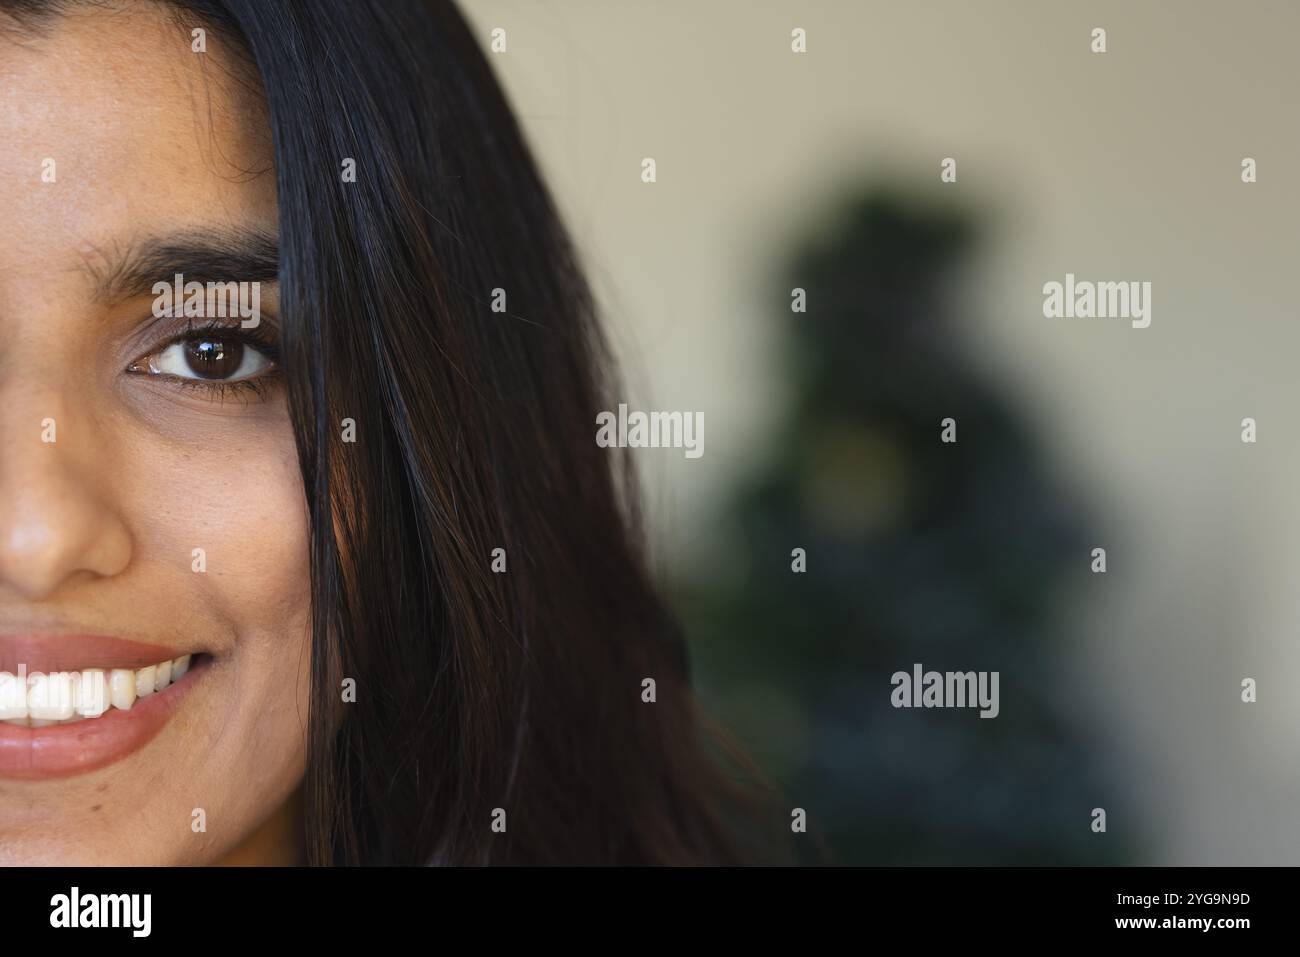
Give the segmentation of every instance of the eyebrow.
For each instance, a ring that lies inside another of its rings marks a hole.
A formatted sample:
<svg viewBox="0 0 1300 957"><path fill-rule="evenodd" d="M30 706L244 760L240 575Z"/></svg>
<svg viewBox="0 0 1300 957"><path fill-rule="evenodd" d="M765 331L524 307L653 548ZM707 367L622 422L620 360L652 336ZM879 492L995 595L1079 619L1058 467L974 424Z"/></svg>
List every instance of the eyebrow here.
<svg viewBox="0 0 1300 957"><path fill-rule="evenodd" d="M277 237L260 230L238 228L200 231L191 230L143 239L111 254L97 253L97 262L87 261L86 268L95 285L95 295L98 300L114 303L150 294L155 282L173 283L176 274L181 274L186 282L274 282L278 277L279 254Z"/></svg>

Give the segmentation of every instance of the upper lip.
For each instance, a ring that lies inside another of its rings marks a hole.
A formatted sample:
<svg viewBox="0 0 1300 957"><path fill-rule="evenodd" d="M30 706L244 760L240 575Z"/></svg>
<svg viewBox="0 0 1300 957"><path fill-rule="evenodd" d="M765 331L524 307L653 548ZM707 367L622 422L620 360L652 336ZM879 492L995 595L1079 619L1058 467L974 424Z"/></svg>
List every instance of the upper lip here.
<svg viewBox="0 0 1300 957"><path fill-rule="evenodd" d="M0 634L0 671L16 673L23 667L27 673L73 671L95 668L107 670L114 668L136 670L194 652L182 649L108 635L96 634Z"/></svg>

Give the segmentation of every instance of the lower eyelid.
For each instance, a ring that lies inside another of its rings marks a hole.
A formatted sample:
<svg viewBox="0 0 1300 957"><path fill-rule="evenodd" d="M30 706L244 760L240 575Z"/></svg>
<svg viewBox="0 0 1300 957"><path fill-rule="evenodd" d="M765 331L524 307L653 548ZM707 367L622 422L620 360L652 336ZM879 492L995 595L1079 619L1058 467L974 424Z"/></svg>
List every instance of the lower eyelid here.
<svg viewBox="0 0 1300 957"><path fill-rule="evenodd" d="M279 385L281 380L277 369L251 378L235 380L209 380L193 378L183 378L161 373L157 378L166 380L168 385L187 392L196 391L211 401L223 401L228 397L242 397L256 402L265 401Z"/></svg>

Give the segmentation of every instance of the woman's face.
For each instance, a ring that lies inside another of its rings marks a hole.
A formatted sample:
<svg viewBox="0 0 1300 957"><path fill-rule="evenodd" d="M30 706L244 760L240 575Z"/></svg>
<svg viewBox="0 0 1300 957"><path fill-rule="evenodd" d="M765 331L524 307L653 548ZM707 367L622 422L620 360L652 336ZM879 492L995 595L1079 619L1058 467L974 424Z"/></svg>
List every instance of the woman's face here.
<svg viewBox="0 0 1300 957"><path fill-rule="evenodd" d="M251 237L277 235L273 156L264 109L225 41L210 32L200 53L166 8L140 4L120 11L73 10L30 34L0 24L0 670L25 678L28 713L0 724L0 864L171 864L215 861L258 840L290 805L305 766L309 647L307 516L290 423L271 350L238 340L241 332L275 342L277 290ZM154 282L173 283L176 272L196 281L260 281L258 327L242 331L240 318L185 317L156 316ZM195 655L180 681L147 695L151 665ZM65 686L92 716L101 680L111 708L99 716L62 719ZM0 695L0 715L22 709L17 676Z"/></svg>

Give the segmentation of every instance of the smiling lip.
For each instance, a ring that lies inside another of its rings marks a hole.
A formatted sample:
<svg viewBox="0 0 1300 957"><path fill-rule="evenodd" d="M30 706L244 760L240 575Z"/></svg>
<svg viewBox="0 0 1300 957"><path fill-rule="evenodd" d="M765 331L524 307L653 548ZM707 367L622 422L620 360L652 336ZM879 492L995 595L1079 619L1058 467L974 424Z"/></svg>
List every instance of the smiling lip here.
<svg viewBox="0 0 1300 957"><path fill-rule="evenodd" d="M16 674L21 666L25 666L27 673L69 671L97 668L107 670L118 668L135 670L191 652L196 649L181 649L105 635L24 636L0 636L0 670Z"/></svg>
<svg viewBox="0 0 1300 957"><path fill-rule="evenodd" d="M98 718L40 727L26 727L0 722L0 778L29 780L70 776L98 769L126 757L149 742L175 712L196 680L206 671L204 656L196 656L194 663L182 677L159 692L140 698L128 710L112 709ZM186 654L187 650L101 635L70 636L0 636L0 669L17 675L22 667L28 675L38 672L77 671L93 668L135 670Z"/></svg>

